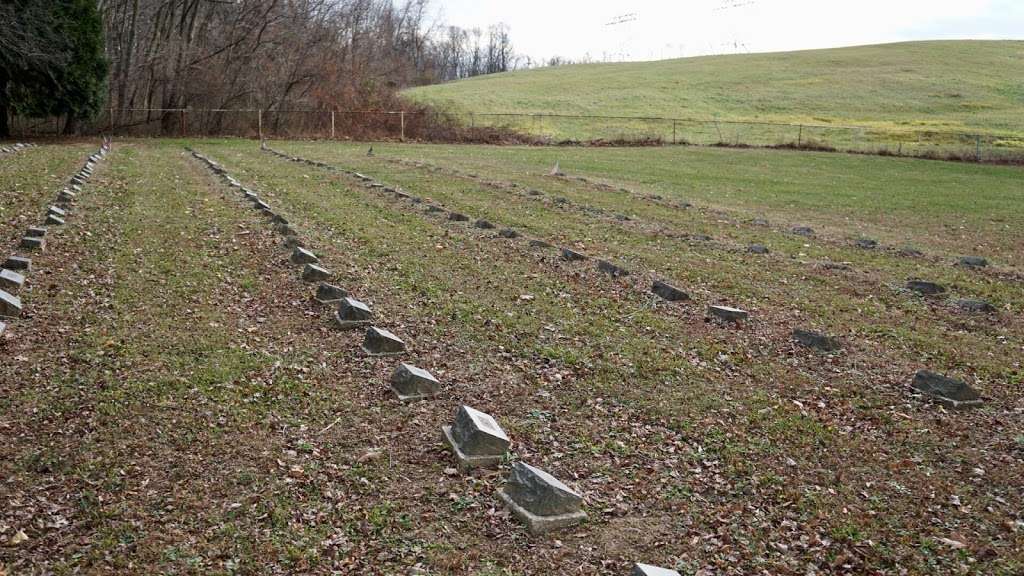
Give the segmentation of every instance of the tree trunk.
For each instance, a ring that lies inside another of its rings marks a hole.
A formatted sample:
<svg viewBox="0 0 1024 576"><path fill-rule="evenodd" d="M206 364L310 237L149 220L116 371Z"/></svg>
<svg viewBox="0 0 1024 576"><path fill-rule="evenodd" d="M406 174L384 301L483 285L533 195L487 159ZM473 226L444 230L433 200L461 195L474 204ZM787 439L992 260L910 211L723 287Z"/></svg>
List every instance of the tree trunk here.
<svg viewBox="0 0 1024 576"><path fill-rule="evenodd" d="M72 113L68 113L66 119L63 132L63 136L72 136L77 134L78 128L78 120L76 116Z"/></svg>

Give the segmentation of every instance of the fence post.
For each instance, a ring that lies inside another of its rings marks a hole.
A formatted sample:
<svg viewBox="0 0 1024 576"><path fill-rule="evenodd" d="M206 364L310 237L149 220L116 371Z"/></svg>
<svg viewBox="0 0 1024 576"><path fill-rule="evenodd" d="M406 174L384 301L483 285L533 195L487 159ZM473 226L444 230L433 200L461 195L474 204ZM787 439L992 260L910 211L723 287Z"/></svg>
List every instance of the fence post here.
<svg viewBox="0 0 1024 576"><path fill-rule="evenodd" d="M979 164L982 160L981 149L981 136L976 134L976 159Z"/></svg>
<svg viewBox="0 0 1024 576"><path fill-rule="evenodd" d="M796 147L801 148L802 146L802 136L803 126L802 123L799 127L798 142L798 146Z"/></svg>
<svg viewBox="0 0 1024 576"><path fill-rule="evenodd" d="M185 109L180 109L180 120L181 136L186 137L187 132L186 117L186 113Z"/></svg>
<svg viewBox="0 0 1024 576"><path fill-rule="evenodd" d="M110 135L113 136L114 132L114 109L111 107L109 110L109 125Z"/></svg>
<svg viewBox="0 0 1024 576"><path fill-rule="evenodd" d="M400 112L401 128L401 139L404 143L405 139L405 129L406 125L405 118L405 112L404 110Z"/></svg>
<svg viewBox="0 0 1024 576"><path fill-rule="evenodd" d="M677 138L677 121L673 119L673 137L672 141L673 145L677 144L678 143Z"/></svg>
<svg viewBox="0 0 1024 576"><path fill-rule="evenodd" d="M335 138L335 112L333 109L331 112L331 139L334 140Z"/></svg>
<svg viewBox="0 0 1024 576"><path fill-rule="evenodd" d="M262 111L261 107L258 111L258 137L261 142L263 141L263 132Z"/></svg>

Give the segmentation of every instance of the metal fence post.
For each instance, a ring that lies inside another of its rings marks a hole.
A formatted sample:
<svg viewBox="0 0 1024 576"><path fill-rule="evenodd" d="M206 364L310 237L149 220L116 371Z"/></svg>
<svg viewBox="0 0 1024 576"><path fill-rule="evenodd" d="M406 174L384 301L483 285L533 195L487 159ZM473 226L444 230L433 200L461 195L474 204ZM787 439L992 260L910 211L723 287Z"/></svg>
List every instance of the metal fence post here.
<svg viewBox="0 0 1024 576"><path fill-rule="evenodd" d="M677 138L677 121L673 119L673 137L672 142L674 145L678 143Z"/></svg>
<svg viewBox="0 0 1024 576"><path fill-rule="evenodd" d="M802 147L802 138L803 126L802 123L799 127L798 139L798 143L797 147L800 148Z"/></svg>

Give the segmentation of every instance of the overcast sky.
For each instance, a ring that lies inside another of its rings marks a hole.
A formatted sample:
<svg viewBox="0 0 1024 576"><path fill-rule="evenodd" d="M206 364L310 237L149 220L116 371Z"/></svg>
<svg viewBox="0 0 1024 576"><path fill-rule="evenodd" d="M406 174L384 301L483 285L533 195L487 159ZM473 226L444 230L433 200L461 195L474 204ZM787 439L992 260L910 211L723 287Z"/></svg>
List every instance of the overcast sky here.
<svg viewBox="0 0 1024 576"><path fill-rule="evenodd" d="M589 55L595 60L644 60L721 53L779 51L925 39L977 38L982 39L1024 38L1024 0L592 0L434 0L434 12L441 21L469 28L504 22L510 26L517 52L536 58L562 57L579 58ZM616 25L607 25L619 18L632 14L636 20Z"/></svg>

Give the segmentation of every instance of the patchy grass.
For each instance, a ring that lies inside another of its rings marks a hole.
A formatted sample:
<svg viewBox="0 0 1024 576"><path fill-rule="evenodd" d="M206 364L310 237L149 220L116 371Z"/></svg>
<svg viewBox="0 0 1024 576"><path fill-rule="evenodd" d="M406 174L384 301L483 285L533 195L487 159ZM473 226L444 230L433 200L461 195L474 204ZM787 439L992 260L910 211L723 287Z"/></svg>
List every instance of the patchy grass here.
<svg viewBox="0 0 1024 576"><path fill-rule="evenodd" d="M949 265L956 244L931 245L933 221L909 219L904 233L929 255L916 259L852 248L848 239L881 226L870 211L786 207L768 195L735 209L708 201L687 210L651 204L632 170L616 173L607 151L582 151L575 171L616 186L541 177L533 150L386 146L374 159L352 145L279 143L288 152L353 168L459 211L622 263L634 273L619 281L496 233L454 223L338 174L273 157L248 142L212 141L190 143L219 162L291 221L346 288L373 307L379 322L411 343L405 360L429 368L446 386L438 401L400 407L385 388L396 361L367 359L357 351L360 335L331 329L328 310L315 306L269 224L170 140L118 144L94 179L64 237L39 262L47 280L31 287L30 318L15 324L0 353L17 361L0 365L0 425L12 441L0 447L2 542L23 529L30 540L0 549L0 561L10 573L399 573L415 565L432 574L626 573L634 560L720 573L1016 573L1022 569L1020 391L1021 307L1017 261L999 258L996 270L970 272ZM513 437L513 457L541 466L580 489L591 517L585 526L546 538L531 538L502 509L494 494L502 473L453 474L438 432L463 402L493 414ZM989 402L976 412L947 413L908 394L908 378L921 366L972 378ZM962 315L943 301L922 301L897 288L910 275L940 279L959 295L991 297L1002 309L990 318ZM788 334L797 326L816 326L843 337L847 349L828 357L793 347ZM710 302L736 303L754 312L753 320L736 328L705 321L703 308ZM691 303L668 305L645 293L653 277L668 277L695 296ZM817 214L830 223L815 240L791 236L782 218ZM768 257L748 254L741 247L758 239L772 245ZM840 156L834 166L812 156L813 172L847 170ZM442 172L394 162L428 157ZM760 203L773 226L749 224ZM450 171L458 167L488 175L491 184ZM542 190L541 198L518 193L511 181ZM729 187L726 167L719 176L700 185ZM848 262L851 270L823 270L821 261ZM702 158L710 174L717 156Z"/></svg>

